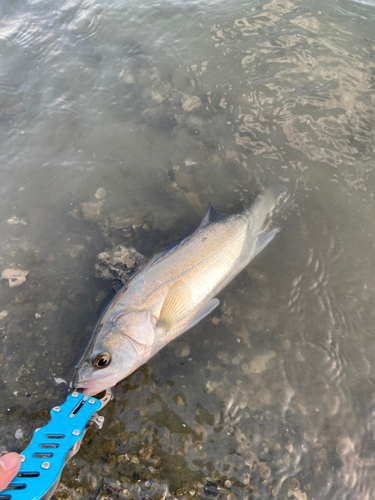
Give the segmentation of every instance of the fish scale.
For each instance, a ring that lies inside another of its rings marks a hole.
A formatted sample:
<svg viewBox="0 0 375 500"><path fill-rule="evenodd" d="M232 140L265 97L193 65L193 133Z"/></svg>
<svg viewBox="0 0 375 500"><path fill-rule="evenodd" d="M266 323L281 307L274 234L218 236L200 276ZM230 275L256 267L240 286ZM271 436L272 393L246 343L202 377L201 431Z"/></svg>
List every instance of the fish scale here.
<svg viewBox="0 0 375 500"><path fill-rule="evenodd" d="M147 297L147 303L151 308L155 301L164 299L173 283L181 279L187 283L197 302L195 308L199 308L201 300L216 293L217 288L232 272L237 263L244 245L244 231L242 231L241 238L236 230L240 222L244 227L246 220L235 222L229 221L212 231L211 226L201 234L208 238L202 243L202 238L189 241L185 246L178 249L176 253L161 263L160 268L152 268L144 273L145 287L145 293ZM166 272L172 276L169 280L165 281ZM155 307L155 315L159 312ZM226 241L222 241L225 236Z"/></svg>

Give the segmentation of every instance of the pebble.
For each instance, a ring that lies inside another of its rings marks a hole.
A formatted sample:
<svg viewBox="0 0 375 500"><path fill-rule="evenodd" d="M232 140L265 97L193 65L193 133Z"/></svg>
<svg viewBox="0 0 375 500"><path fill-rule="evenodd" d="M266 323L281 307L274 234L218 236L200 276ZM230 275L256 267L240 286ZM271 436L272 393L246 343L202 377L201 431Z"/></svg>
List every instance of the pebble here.
<svg viewBox="0 0 375 500"><path fill-rule="evenodd" d="M246 484L244 485L249 484L250 480L250 474L248 473L243 473L242 475L241 473L240 479L241 483Z"/></svg>
<svg viewBox="0 0 375 500"><path fill-rule="evenodd" d="M130 228L134 225L142 223L142 216L139 214L129 213L125 209L125 211L116 212L109 215L109 220L110 224L113 229L125 229Z"/></svg>
<svg viewBox="0 0 375 500"><path fill-rule="evenodd" d="M152 108L148 108L142 112L142 116L146 123L150 126L156 128L160 130L167 131L171 130L177 125L177 121L172 111L163 105L159 105L158 107Z"/></svg>
<svg viewBox="0 0 375 500"><path fill-rule="evenodd" d="M21 219L15 216L13 216L13 217L7 220L7 223L11 225L19 225L17 224L23 225L27 225L27 223L22 217Z"/></svg>
<svg viewBox="0 0 375 500"><path fill-rule="evenodd" d="M182 342L181 343L177 343L177 344L175 347L175 355L178 357L185 357L189 355L190 353L190 347L188 343Z"/></svg>
<svg viewBox="0 0 375 500"><path fill-rule="evenodd" d="M307 500L307 495L306 493L299 490L293 491L295 490L288 490L287 494L288 498L294 497L293 498L296 500Z"/></svg>
<svg viewBox="0 0 375 500"><path fill-rule="evenodd" d="M341 457L345 457L349 455L354 455L355 453L355 444L353 440L348 436L339 436L337 440L337 443L336 448L337 452Z"/></svg>
<svg viewBox="0 0 375 500"><path fill-rule="evenodd" d="M83 214L85 218L90 220L97 221L100 217L101 208L97 203L89 202L87 203L81 203L81 209Z"/></svg>
<svg viewBox="0 0 375 500"><path fill-rule="evenodd" d="M195 134L200 133L203 131L204 124L203 120L195 116L188 116L188 117L185 124L188 131Z"/></svg>
<svg viewBox="0 0 375 500"><path fill-rule="evenodd" d="M185 163L186 166L190 166L197 165L197 162L191 159L187 158L184 163Z"/></svg>
<svg viewBox="0 0 375 500"><path fill-rule="evenodd" d="M276 357L276 353L273 351L269 351L264 354L258 356L251 361L250 364L248 372L250 373L254 373L258 374L264 372L267 368L267 362L275 357Z"/></svg>
<svg viewBox="0 0 375 500"><path fill-rule="evenodd" d="M263 464L261 464L259 468L259 472L260 476L264 479L266 479L270 478L271 474L269 467L268 467Z"/></svg>
<svg viewBox="0 0 375 500"><path fill-rule="evenodd" d="M252 55L248 55L244 57L243 57L241 61L241 65L244 66L248 64L252 61L253 61L255 57Z"/></svg>
<svg viewBox="0 0 375 500"><path fill-rule="evenodd" d="M0 312L0 321L4 319L8 314L8 311L4 310Z"/></svg>
<svg viewBox="0 0 375 500"><path fill-rule="evenodd" d="M176 172L175 179L175 180L178 186L188 192L192 191L194 188L194 182L192 178L182 170L180 169Z"/></svg>
<svg viewBox="0 0 375 500"><path fill-rule="evenodd" d="M168 92L162 93L158 91L151 91L151 95L153 100L160 104L165 101L168 97Z"/></svg>
<svg viewBox="0 0 375 500"><path fill-rule="evenodd" d="M54 380L57 385L63 384L68 385L67 381L64 379L59 377L55 377Z"/></svg>
<svg viewBox="0 0 375 500"><path fill-rule="evenodd" d="M67 249L67 251L72 258L77 258L78 255L82 253L85 249L84 245L78 244L80 245L75 245Z"/></svg>
<svg viewBox="0 0 375 500"><path fill-rule="evenodd" d="M235 151L231 150L226 150L225 153L225 158L229 160L236 161L240 161L239 153Z"/></svg>
<svg viewBox="0 0 375 500"><path fill-rule="evenodd" d="M26 277L29 273L29 271L25 271L18 269L14 269L8 268L3 271L1 277L3 279L7 279L10 287L12 288L17 287L21 285L26 281Z"/></svg>
<svg viewBox="0 0 375 500"><path fill-rule="evenodd" d="M23 432L21 428L19 428L15 433L15 438L17 439L21 439L23 436Z"/></svg>
<svg viewBox="0 0 375 500"><path fill-rule="evenodd" d="M179 406L186 406L186 399L184 395L182 394L178 394L174 396L173 397L172 399L175 404Z"/></svg>
<svg viewBox="0 0 375 500"><path fill-rule="evenodd" d="M104 188L100 187L99 187L96 192L95 194L95 198L99 200L104 200L106 196L106 190Z"/></svg>
<svg viewBox="0 0 375 500"><path fill-rule="evenodd" d="M97 488L97 478L96 480L95 476L92 476L89 481L91 489L94 490Z"/></svg>
<svg viewBox="0 0 375 500"><path fill-rule="evenodd" d="M76 18L75 20L68 25L68 29L70 32L77 33L81 33L89 27L92 21L90 14L91 13L85 13Z"/></svg>
<svg viewBox="0 0 375 500"><path fill-rule="evenodd" d="M196 96L183 95L181 102L182 106L182 107L185 112L190 112L194 109L200 106L201 106L201 100Z"/></svg>
<svg viewBox="0 0 375 500"><path fill-rule="evenodd" d="M131 73L125 69L121 71L118 78L125 83L125 84L130 85L135 83L135 79L132 73Z"/></svg>
<svg viewBox="0 0 375 500"><path fill-rule="evenodd" d="M288 487L288 489L293 490L298 490L300 486L300 484L297 478L293 477L292 477L290 478L289 478L287 483Z"/></svg>

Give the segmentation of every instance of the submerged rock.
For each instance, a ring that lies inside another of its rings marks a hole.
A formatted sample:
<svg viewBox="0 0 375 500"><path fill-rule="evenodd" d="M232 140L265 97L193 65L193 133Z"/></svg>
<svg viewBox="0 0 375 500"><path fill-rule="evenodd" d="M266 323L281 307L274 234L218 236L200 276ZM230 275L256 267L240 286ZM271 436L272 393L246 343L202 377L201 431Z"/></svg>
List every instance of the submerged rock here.
<svg viewBox="0 0 375 500"><path fill-rule="evenodd" d="M100 187L99 187L96 192L95 194L95 198L99 200L104 200L106 196L106 190L104 188Z"/></svg>
<svg viewBox="0 0 375 500"><path fill-rule="evenodd" d="M0 312L0 321L6 318L8 314L8 311L4 310Z"/></svg>
<svg viewBox="0 0 375 500"><path fill-rule="evenodd" d="M124 82L125 84L130 85L135 84L135 78L133 74L128 70L127 69L123 69L120 73L118 79L119 77L119 80Z"/></svg>
<svg viewBox="0 0 375 500"><path fill-rule="evenodd" d="M166 131L172 130L177 124L177 121L173 112L164 106L157 106L159 107L148 108L142 113L142 117L148 125L154 128Z"/></svg>
<svg viewBox="0 0 375 500"><path fill-rule="evenodd" d="M27 225L27 223L22 217L21 219L15 216L14 216L7 220L7 222L8 224L13 225L19 225L17 224L23 225Z"/></svg>
<svg viewBox="0 0 375 500"><path fill-rule="evenodd" d="M4 279L8 280L9 286L11 288L20 286L21 285L26 281L26 278L29 273L29 271L25 271L18 269L13 269L7 268L9 269L5 269L2 273L1 278Z"/></svg>
<svg viewBox="0 0 375 500"><path fill-rule="evenodd" d="M97 500L119 499L117 500L134 499L163 500L169 496L169 487L167 481L148 480L146 481L140 481L135 484L122 484L118 481L115 483L106 484L97 497Z"/></svg>
<svg viewBox="0 0 375 500"><path fill-rule="evenodd" d="M142 224L144 218L144 214L140 213L131 213L127 210L122 210L118 212L109 215L109 223L111 228L117 230L130 229L135 225L137 226Z"/></svg>
<svg viewBox="0 0 375 500"><path fill-rule="evenodd" d="M187 200L189 204L200 218L204 215L204 210L199 198L199 195L195 192L187 192L189 193L185 193L186 200Z"/></svg>
<svg viewBox="0 0 375 500"><path fill-rule="evenodd" d="M181 101L182 107L185 112L190 112L194 109L200 106L201 106L201 100L196 96L184 95Z"/></svg>
<svg viewBox="0 0 375 500"><path fill-rule="evenodd" d="M101 208L97 203L89 202L87 203L81 203L81 209L84 216L84 218L91 220L96 221L100 218Z"/></svg>
<svg viewBox="0 0 375 500"><path fill-rule="evenodd" d="M175 346L175 355L178 357L185 357L189 355L190 353L190 347L188 343L186 342L177 342Z"/></svg>
<svg viewBox="0 0 375 500"><path fill-rule="evenodd" d="M132 274L142 267L148 260L141 254L131 247L128 248L119 244L118 246L113 249L102 252L97 256L97 262L95 266L95 273L96 277L107 280L120 280L122 284L127 282Z"/></svg>
<svg viewBox="0 0 375 500"><path fill-rule="evenodd" d="M172 77L171 82L174 87L181 92L186 93L194 91L195 86L195 82L194 81L189 74L186 73L186 71L180 69L176 69L173 74Z"/></svg>
<svg viewBox="0 0 375 500"><path fill-rule="evenodd" d="M175 179L178 187L182 189L186 192L191 192L196 190L195 183L192 177L185 172L181 169L176 170Z"/></svg>
<svg viewBox="0 0 375 500"><path fill-rule="evenodd" d="M275 357L276 357L276 353L273 351L269 351L264 354L258 356L251 361L249 366L248 373L253 373L258 374L264 372L267 368L267 362Z"/></svg>
<svg viewBox="0 0 375 500"><path fill-rule="evenodd" d="M198 134L202 132L204 128L204 122L201 118L194 116L188 116L185 122L186 127L189 132L193 134Z"/></svg>

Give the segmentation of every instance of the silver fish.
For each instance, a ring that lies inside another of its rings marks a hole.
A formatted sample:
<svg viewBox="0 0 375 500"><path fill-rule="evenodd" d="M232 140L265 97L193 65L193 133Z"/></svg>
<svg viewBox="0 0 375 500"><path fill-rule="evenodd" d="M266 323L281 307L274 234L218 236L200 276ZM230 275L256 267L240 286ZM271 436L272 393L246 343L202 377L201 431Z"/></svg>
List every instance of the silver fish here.
<svg viewBox="0 0 375 500"><path fill-rule="evenodd" d="M210 207L199 227L192 235L178 242L153 259L131 279L112 301L102 316L94 333L92 341L77 370L74 385L88 396L96 394L112 386L129 375L149 359L164 346L196 324L218 306L219 301L215 296L273 239L278 230L267 228L266 222L276 203L276 198L269 190L259 195L251 208L240 214L224 215Z"/></svg>

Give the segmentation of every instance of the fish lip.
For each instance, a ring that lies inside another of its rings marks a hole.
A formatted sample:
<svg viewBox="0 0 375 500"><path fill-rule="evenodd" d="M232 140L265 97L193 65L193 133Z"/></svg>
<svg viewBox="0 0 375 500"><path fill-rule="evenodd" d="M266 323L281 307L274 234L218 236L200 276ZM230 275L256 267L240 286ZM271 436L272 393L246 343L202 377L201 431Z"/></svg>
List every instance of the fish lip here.
<svg viewBox="0 0 375 500"><path fill-rule="evenodd" d="M111 372L107 374L94 373L92 377L88 379L77 380L75 384L75 388L80 389L90 389L96 387L112 387L118 382L115 372ZM101 389L96 392L99 392L104 389ZM106 383L110 381L110 383Z"/></svg>

